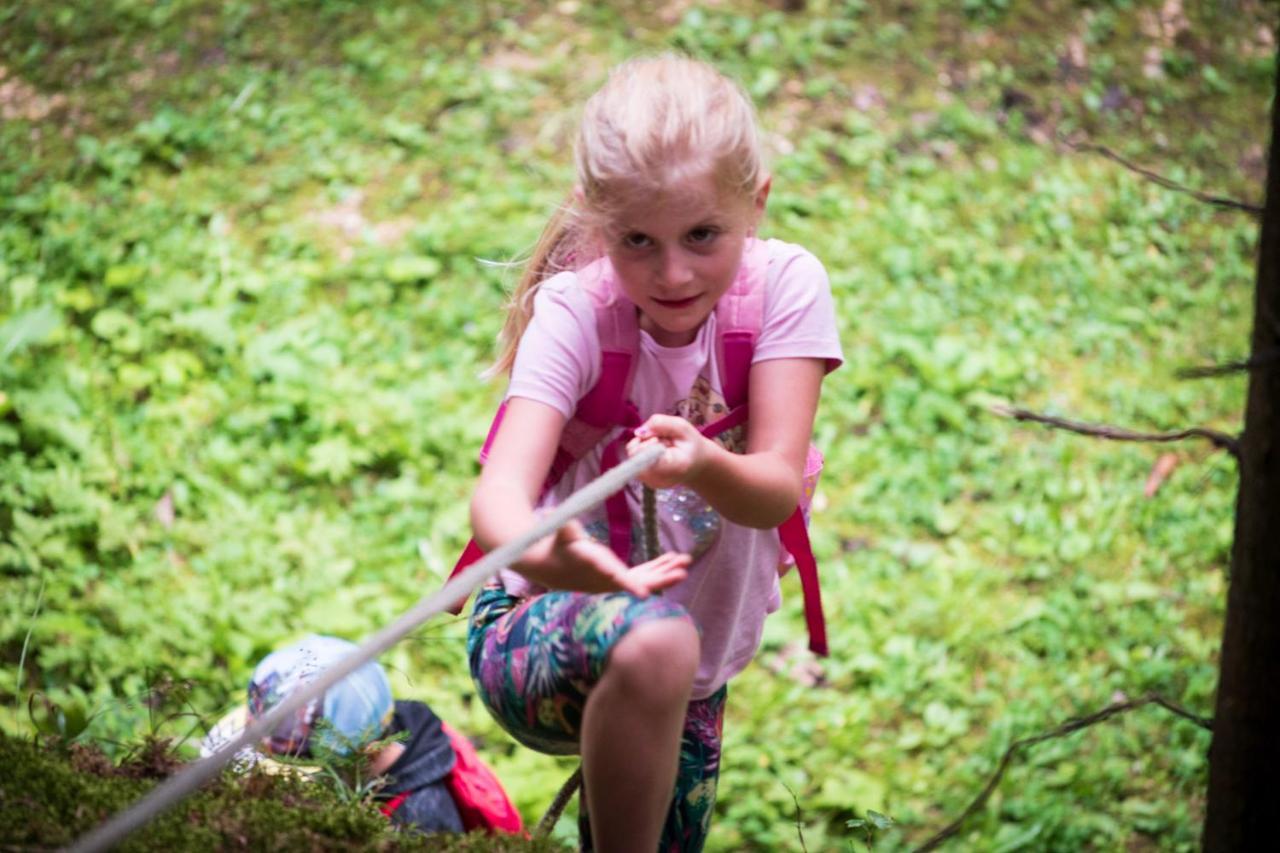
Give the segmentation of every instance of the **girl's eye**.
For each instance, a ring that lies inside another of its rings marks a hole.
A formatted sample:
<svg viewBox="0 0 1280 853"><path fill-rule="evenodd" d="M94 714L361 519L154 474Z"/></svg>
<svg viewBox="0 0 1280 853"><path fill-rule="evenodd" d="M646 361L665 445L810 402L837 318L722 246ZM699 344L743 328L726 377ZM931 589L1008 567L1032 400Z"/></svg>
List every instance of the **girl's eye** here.
<svg viewBox="0 0 1280 853"><path fill-rule="evenodd" d="M687 238L690 243L697 245L704 245L711 242L718 235L716 229L708 227L698 227L689 232Z"/></svg>
<svg viewBox="0 0 1280 853"><path fill-rule="evenodd" d="M622 238L622 242L626 247L635 249L644 248L649 245L650 240L646 235L636 232L625 234Z"/></svg>

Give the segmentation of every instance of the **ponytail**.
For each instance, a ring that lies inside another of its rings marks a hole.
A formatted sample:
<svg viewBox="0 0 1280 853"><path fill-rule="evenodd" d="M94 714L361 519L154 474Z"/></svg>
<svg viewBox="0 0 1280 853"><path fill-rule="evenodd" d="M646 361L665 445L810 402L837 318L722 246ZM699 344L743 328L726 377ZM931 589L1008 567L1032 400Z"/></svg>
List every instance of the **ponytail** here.
<svg viewBox="0 0 1280 853"><path fill-rule="evenodd" d="M585 247L578 212L574 207L572 196L555 210L545 227L524 267L522 274L506 305L507 313L503 327L499 335L500 351L496 361L483 373L487 377L508 374L512 368L519 342L533 315L534 298L542 282L560 272L580 268L587 260L579 256Z"/></svg>

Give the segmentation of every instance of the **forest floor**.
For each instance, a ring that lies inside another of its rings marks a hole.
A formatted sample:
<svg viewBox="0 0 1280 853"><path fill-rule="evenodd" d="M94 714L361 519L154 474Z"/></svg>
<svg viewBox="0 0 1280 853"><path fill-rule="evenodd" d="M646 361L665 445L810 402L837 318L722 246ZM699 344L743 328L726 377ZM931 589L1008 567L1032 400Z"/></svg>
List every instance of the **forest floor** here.
<svg viewBox="0 0 1280 853"><path fill-rule="evenodd" d="M1233 459L1206 442L1110 443L1001 417L1002 406L1157 432L1193 426L1240 430L1244 378L1184 379L1176 371L1241 358L1249 340L1257 218L1160 185L1129 167L1138 164L1182 185L1260 205L1280 12L1261 0L682 2L627 4L317 0L53 0L0 10L0 723L10 744L56 735L123 760L150 736L172 738L185 759L202 731L240 700L253 663L280 643L314 630L359 640L438 586L465 541L474 459L501 388L482 381L513 274L500 263L522 256L572 183L569 151L577 108L613 64L637 52L676 48L708 59L740 79L757 102L775 177L764 232L805 245L828 267L847 361L826 380L815 438L828 456L813 519L833 655L819 662L805 652L798 588L790 578L755 663L730 685L723 767L709 849L912 849L966 810L1011 744L1112 704L1154 694L1203 715L1213 704L1237 479ZM957 831L965 850L1196 849L1203 815L1209 733L1154 704L1019 751L991 795ZM465 664L463 621L438 620L382 657L400 697L424 699L480 745L527 819L535 821L575 762L519 748L476 703ZM27 808L0 783L5 822ZM83 811L62 829L87 830L97 816ZM573 843L573 806L554 837Z"/></svg>

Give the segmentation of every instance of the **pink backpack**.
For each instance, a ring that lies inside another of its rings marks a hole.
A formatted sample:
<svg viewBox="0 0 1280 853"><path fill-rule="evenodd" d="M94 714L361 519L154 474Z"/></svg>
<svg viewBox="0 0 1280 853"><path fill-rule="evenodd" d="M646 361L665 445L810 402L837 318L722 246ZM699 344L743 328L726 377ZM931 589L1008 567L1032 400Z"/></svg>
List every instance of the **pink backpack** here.
<svg viewBox="0 0 1280 853"><path fill-rule="evenodd" d="M455 755L455 766L443 780L458 811L465 832L480 829L493 833L525 835L521 816L505 792L496 775L480 757L469 740L446 723L441 722L442 730L449 739ZM394 796L380 806L380 811L390 818L412 793L404 792Z"/></svg>
<svg viewBox="0 0 1280 853"><path fill-rule="evenodd" d="M543 490L544 495L578 459L595 447L613 430L622 426L624 432L603 448L601 472L618 464L634 429L643 421L628 397L638 358L639 328L635 306L621 294L613 279L613 270L607 258L600 258L577 272L580 284L590 296L595 310L602 357L600 378L579 402L573 416L566 424ZM721 388L729 411L725 416L699 429L709 439L748 421L747 393L754 346L761 330L768 249L763 240L749 240L737 277L715 308ZM808 510L823 462L821 453L811 445L806 459L803 494L796 510L778 529L784 556L778 570L784 574L794 562L800 576L811 651L825 657L828 653L816 565L807 531ZM624 492L618 492L605 502L611 547L622 560L630 559L632 524ZM451 578L484 555L473 540L468 543L451 574ZM505 412L505 401L496 413L480 455L482 465ZM459 613L465 601L459 601L452 612Z"/></svg>

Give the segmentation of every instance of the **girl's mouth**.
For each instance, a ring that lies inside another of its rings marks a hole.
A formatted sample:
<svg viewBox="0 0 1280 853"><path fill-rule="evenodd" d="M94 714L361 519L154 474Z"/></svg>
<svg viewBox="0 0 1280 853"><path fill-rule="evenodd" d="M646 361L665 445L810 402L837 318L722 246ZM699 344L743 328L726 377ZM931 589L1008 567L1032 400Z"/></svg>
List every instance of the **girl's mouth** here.
<svg viewBox="0 0 1280 853"><path fill-rule="evenodd" d="M672 309L678 309L688 307L692 305L696 302L698 297L695 295L687 298L674 300L668 299L659 299L655 298L653 301L665 308Z"/></svg>

